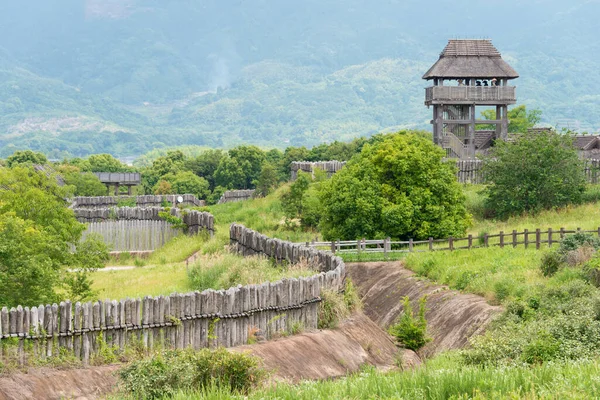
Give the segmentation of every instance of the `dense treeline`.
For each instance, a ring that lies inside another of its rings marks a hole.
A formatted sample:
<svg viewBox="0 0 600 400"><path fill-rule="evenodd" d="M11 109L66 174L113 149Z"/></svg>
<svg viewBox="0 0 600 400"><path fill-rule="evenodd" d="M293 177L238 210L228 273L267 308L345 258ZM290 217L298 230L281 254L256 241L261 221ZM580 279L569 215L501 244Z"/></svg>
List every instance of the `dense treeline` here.
<svg viewBox="0 0 600 400"><path fill-rule="evenodd" d="M321 145L308 149L304 147L289 147L282 151L277 149L265 150L253 145L241 145L228 150L202 148L193 146L163 151L153 151L136 162L136 166L128 166L109 154L97 154L84 158L72 158L54 163L52 167L63 177L65 183L71 186L74 194L84 196L99 196L107 194L107 188L91 173L96 172L140 172L142 176L142 185L136 189L137 194L193 194L212 203L217 201L225 190L238 189L258 189L259 194L266 195L280 183L289 180L291 163L295 161L322 161L333 160L346 161L359 152L366 143L378 140L379 134L369 139L359 138L349 142L335 142ZM8 167L23 164L47 164L47 159L43 154L28 150L16 152L5 160Z"/></svg>

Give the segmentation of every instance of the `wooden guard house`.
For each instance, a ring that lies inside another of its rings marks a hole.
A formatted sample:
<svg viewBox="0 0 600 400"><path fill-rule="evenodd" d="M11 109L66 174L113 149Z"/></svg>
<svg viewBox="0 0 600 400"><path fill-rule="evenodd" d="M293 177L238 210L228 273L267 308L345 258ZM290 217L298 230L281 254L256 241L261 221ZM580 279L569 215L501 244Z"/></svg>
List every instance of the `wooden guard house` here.
<svg viewBox="0 0 600 400"><path fill-rule="evenodd" d="M433 85L426 88L425 106L433 106L433 141L445 149L448 157L465 159L474 157L476 152L489 147L495 138L506 139L508 132L508 105L516 103L516 86L508 86L509 80L519 77L517 72L502 59L501 55L488 39L449 40L438 61L424 74L423 79L434 81ZM477 120L477 106L495 106L497 117L493 120ZM476 130L476 124L495 125L495 130Z"/></svg>

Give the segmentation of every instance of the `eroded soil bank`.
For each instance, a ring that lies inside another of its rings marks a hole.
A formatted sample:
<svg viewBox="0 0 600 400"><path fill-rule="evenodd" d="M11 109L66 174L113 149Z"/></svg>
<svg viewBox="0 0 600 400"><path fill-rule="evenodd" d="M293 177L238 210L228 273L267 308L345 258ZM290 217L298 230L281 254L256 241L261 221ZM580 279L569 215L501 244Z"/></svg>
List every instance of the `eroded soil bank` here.
<svg viewBox="0 0 600 400"><path fill-rule="evenodd" d="M410 298L414 310L418 310L418 300L427 295L427 306L426 319L428 323L428 331L433 340L419 353L428 357L445 350L461 348L467 344L470 337L483 333L494 317L502 311L501 307L489 305L481 296L450 290L446 286L434 284L417 276L412 272L402 267L402 262L346 263L348 274L358 288L364 307L364 313L382 328L386 329L395 321L402 311L401 300L405 295Z"/></svg>
<svg viewBox="0 0 600 400"><path fill-rule="evenodd" d="M310 332L257 344L234 348L230 351L247 351L262 359L264 366L270 373L273 380L292 382L308 379L322 379L339 377L359 370L362 365L370 364L383 370L394 368L399 364L406 368L420 364L420 359L414 352L397 348L390 336L363 314L355 314L341 325L338 329ZM116 389L116 372L120 366L103 366L69 370L35 369L27 373L16 373L0 378L0 399L14 400L29 399L93 399L100 398Z"/></svg>

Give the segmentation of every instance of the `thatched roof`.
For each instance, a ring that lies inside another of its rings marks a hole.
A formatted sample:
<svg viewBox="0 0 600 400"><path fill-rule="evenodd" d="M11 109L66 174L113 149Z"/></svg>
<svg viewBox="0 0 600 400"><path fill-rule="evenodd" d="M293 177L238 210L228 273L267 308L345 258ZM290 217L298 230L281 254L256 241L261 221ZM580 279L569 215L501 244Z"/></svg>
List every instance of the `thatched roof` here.
<svg viewBox="0 0 600 400"><path fill-rule="evenodd" d="M513 79L518 77L517 72L501 58L500 54L490 41L486 39L470 39L466 40L450 40L444 50L441 54L439 59L427 72L422 79L442 78L447 79L474 78L486 79L497 78L504 78Z"/></svg>

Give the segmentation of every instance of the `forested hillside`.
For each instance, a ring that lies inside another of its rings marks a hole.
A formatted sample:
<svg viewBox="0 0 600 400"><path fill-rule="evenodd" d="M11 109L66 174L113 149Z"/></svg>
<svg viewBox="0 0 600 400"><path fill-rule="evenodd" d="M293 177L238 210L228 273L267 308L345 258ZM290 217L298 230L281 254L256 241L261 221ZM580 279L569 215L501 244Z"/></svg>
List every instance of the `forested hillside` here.
<svg viewBox="0 0 600 400"><path fill-rule="evenodd" d="M449 37L489 37L522 77L517 80L519 102L543 111L544 122L553 124L579 120L588 131L600 128L600 83L595 77L600 66L600 45L596 38L595 16L600 15L599 0L579 0L567 3L556 0L479 2L441 0L427 8L419 1L309 0L298 3L264 0L245 1L233 0L180 1L134 0L64 0L57 2L32 0L0 4L0 156L7 156L20 147L41 150L55 157L107 152L122 156L140 154L153 148L184 144L231 146L244 142L266 146L309 145L403 127L428 128L429 112L423 105L423 81L419 78L436 59Z"/></svg>

